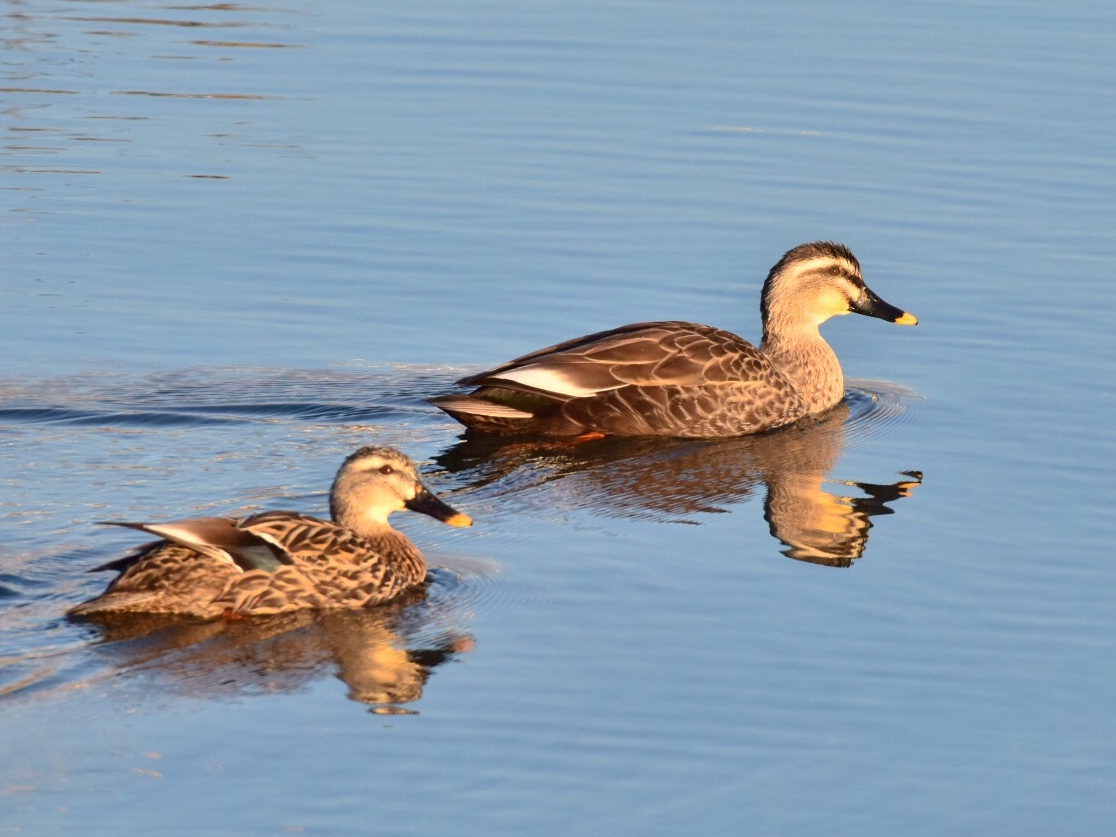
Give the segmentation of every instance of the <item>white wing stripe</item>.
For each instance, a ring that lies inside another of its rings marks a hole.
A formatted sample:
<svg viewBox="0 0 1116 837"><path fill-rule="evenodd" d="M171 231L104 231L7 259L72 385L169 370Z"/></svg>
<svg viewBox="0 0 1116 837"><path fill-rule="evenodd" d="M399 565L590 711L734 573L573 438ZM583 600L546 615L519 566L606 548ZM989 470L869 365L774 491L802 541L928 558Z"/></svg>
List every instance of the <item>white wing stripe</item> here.
<svg viewBox="0 0 1116 837"><path fill-rule="evenodd" d="M573 397L585 397L620 388L626 384L619 381L614 385L606 387L590 388L578 384L572 376L552 367L529 365L523 367L512 369L495 376L498 380L507 380L544 392Z"/></svg>

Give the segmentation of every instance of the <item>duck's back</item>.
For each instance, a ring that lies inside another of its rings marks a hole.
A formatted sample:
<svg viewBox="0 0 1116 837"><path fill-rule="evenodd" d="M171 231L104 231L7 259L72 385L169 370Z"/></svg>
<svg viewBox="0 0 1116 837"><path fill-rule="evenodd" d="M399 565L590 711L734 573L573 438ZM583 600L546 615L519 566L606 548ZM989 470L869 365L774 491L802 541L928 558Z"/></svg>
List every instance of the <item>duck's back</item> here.
<svg viewBox="0 0 1116 837"><path fill-rule="evenodd" d="M460 385L481 387L470 395L432 399L435 404L469 426L494 431L574 435L595 431L610 435L716 437L747 434L788 424L806 414L807 408L788 380L757 347L731 332L709 326L679 321L638 323L578 338L526 355L494 369L461 380Z"/></svg>
<svg viewBox="0 0 1116 837"><path fill-rule="evenodd" d="M265 512L246 519L240 525L244 529L281 545L292 562L292 567L307 578L323 601L315 607L362 607L390 600L405 589L423 583L427 570L422 554L405 535L387 527L379 537L362 535L334 523L294 512Z"/></svg>
<svg viewBox="0 0 1116 837"><path fill-rule="evenodd" d="M295 512L275 511L255 515L236 524L238 529L259 537L258 546L240 546L234 560L221 560L177 543L158 541L140 548L130 555L96 569L114 569L121 573L101 596L70 611L76 617L108 613L166 613L211 618L225 614L272 615L307 608L322 609L363 607L388 601L406 589L423 583L427 567L417 548L403 535L388 528L382 538L367 538L333 523Z"/></svg>

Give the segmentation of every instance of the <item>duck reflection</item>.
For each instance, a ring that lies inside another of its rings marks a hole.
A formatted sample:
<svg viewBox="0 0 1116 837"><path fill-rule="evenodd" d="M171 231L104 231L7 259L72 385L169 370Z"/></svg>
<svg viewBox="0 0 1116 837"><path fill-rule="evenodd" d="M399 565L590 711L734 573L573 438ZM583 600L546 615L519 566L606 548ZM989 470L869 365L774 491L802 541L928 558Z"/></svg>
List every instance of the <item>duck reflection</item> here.
<svg viewBox="0 0 1116 837"><path fill-rule="evenodd" d="M436 460L446 471L464 474L474 489L500 481L499 491L518 492L525 488L563 480L566 495L575 503L606 514L692 522L695 514L727 511L726 506L743 502L765 487L764 514L772 535L784 545L783 554L795 559L828 566L847 567L864 554L873 517L894 512L887 504L909 495L922 479L920 471L900 471L904 479L888 484L828 480L844 448L851 412L846 402L819 418L766 434L722 440L604 439L577 444L567 441L537 440L509 442L507 438L469 432Z"/></svg>
<svg viewBox="0 0 1116 837"><path fill-rule="evenodd" d="M198 697L211 697L296 691L332 672L348 686L350 699L369 705L376 714L416 714L405 705L418 701L433 669L458 654L473 650L473 636L456 632L452 626L456 620L452 604L428 598L428 586L414 590L403 599L375 608L329 612L300 611L276 616L202 622L162 615L128 614L100 617L94 623L103 640L95 648L101 657L107 657L114 672L125 670L154 678L163 689Z"/></svg>

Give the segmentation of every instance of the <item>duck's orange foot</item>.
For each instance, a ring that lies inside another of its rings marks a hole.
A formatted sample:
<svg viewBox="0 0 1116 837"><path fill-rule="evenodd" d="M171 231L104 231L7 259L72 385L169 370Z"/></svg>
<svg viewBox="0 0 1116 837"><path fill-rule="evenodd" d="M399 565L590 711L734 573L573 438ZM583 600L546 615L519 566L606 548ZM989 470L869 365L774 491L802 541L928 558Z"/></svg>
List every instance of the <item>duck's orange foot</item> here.
<svg viewBox="0 0 1116 837"><path fill-rule="evenodd" d="M579 444L585 442L598 440L606 438L606 434L600 431L589 431L574 437L570 440L575 444Z"/></svg>
<svg viewBox="0 0 1116 837"><path fill-rule="evenodd" d="M589 431L578 435L566 437L561 437L548 442L544 442L536 447L537 450L543 450L560 451L573 449L580 445L588 442L600 440L606 438L606 434L599 431Z"/></svg>

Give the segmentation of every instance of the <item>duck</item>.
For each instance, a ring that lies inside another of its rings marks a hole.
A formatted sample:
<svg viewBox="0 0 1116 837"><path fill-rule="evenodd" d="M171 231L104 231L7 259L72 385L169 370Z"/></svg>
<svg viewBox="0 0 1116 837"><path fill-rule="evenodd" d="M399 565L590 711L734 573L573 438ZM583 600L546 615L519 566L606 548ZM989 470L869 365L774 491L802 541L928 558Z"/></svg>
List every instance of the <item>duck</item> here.
<svg viewBox="0 0 1116 837"><path fill-rule="evenodd" d="M532 352L492 369L460 379L456 385L475 390L432 397L428 401L471 430L491 433L583 438L657 436L692 438L723 438L766 432L827 411L844 399L844 376L835 352L820 334L819 326L834 316L856 313L902 325L917 325L917 317L882 300L864 282L859 262L847 246L828 240L799 245L785 253L768 273L761 295L762 340L758 347L731 332L706 325L680 321L641 322L583 336Z"/></svg>
<svg viewBox="0 0 1116 837"><path fill-rule="evenodd" d="M69 616L80 618L119 614L161 614L212 619L281 614L304 609L327 610L362 608L389 602L422 585L428 572L424 556L409 538L389 525L388 515L403 508L419 512L456 527L472 526L472 520L437 497L421 482L415 462L396 449L375 445L362 447L344 459L330 490L330 521L293 511L266 511L243 518L203 517L160 523L104 521L104 525L125 526L160 538L124 556L94 569L119 572L101 595L69 610Z"/></svg>

